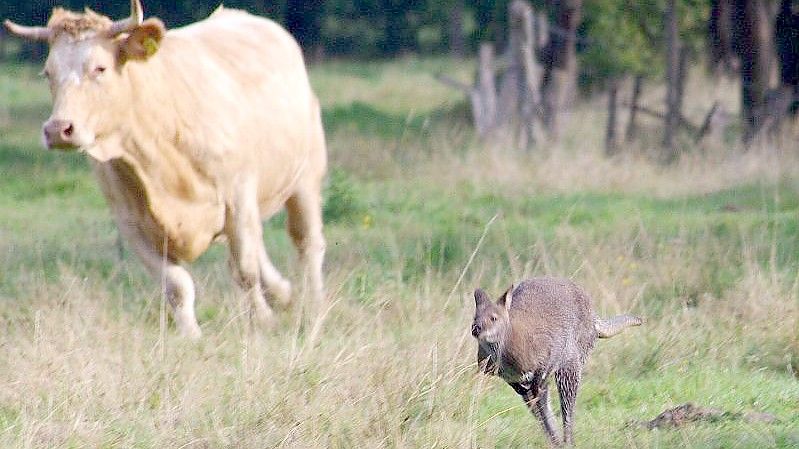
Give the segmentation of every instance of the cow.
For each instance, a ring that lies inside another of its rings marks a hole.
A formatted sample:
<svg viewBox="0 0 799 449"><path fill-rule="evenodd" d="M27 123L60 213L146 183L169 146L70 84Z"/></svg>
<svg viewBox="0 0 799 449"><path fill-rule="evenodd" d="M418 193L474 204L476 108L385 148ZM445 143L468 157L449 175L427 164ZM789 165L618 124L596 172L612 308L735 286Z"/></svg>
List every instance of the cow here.
<svg viewBox="0 0 799 449"><path fill-rule="evenodd" d="M161 280L179 334L194 339L201 336L194 309L195 286L185 266L200 256L216 239L228 240L232 275L244 292L257 320L269 326L275 321L273 306L289 303L293 288L270 261L263 243L262 222L285 207L288 233L297 249L302 267L304 294L318 304L324 297L322 268L326 244L322 231L321 190L328 163L319 103L310 86L301 50L290 34L274 22L242 11L220 7L204 20L168 32L159 18L144 19L140 0L131 0L131 16L118 22L87 8L82 14L55 7L46 26L22 26L6 20L4 24L12 35L48 43L49 51L44 70L52 93L53 109L42 128L42 138L47 149L85 152L122 235L155 279Z"/></svg>

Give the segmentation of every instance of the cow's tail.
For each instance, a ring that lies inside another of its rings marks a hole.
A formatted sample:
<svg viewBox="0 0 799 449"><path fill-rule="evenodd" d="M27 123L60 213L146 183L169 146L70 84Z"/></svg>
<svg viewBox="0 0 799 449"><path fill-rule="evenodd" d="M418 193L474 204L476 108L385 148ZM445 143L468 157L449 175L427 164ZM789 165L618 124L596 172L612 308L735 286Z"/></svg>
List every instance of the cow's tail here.
<svg viewBox="0 0 799 449"><path fill-rule="evenodd" d="M619 315L605 319L601 318L596 318L594 324L597 334L599 338L609 338L618 334L628 327L639 326L644 323L643 319L639 317L630 315Z"/></svg>

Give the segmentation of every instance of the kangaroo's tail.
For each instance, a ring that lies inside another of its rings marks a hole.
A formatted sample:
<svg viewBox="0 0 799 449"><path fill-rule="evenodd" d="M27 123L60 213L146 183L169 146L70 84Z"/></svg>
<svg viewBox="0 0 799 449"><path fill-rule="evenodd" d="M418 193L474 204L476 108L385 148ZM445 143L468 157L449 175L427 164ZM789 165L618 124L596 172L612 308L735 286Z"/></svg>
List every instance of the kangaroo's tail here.
<svg viewBox="0 0 799 449"><path fill-rule="evenodd" d="M645 321L642 318L629 315L618 315L607 319L597 318L595 320L594 326L597 332L599 338L609 338L619 333L628 327L639 326Z"/></svg>

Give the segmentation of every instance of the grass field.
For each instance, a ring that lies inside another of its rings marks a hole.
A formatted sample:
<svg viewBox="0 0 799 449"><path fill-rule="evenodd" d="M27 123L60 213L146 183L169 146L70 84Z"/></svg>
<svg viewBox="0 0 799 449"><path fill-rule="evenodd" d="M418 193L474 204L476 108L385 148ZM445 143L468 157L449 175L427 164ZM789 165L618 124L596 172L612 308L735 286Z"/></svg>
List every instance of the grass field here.
<svg viewBox="0 0 799 449"><path fill-rule="evenodd" d="M128 251L119 251L115 226L82 155L48 153L39 145L39 125L49 114L49 94L35 67L6 65L0 68L0 447L238 448L243 447L543 447L543 432L513 391L500 380L476 374L476 344L468 332L473 312L472 290L480 285L495 295L523 277L548 274L572 277L585 286L602 316L629 311L647 317L646 325L597 344L584 375L575 421L578 448L762 448L799 446L799 152L791 142L743 151L721 142L694 149L675 165L663 168L649 160L655 144L637 143L612 161L600 155L604 117L601 97L577 105L562 144L523 153L504 145L481 146L469 132L460 94L436 83L432 75L442 70L468 80L472 68L449 61L408 59L379 63L331 62L312 68L312 80L323 103L331 166L325 211L328 246L326 269L329 310L313 339L298 308L282 313L278 330L266 333L249 324L246 306L227 274L226 247L215 247L190 268L198 284L198 315L205 336L197 344L178 339L170 322L165 328L160 289ZM651 419L666 409L687 402L731 412L726 418L651 431L630 423ZM295 257L279 215L265 224L265 242L276 265L296 280ZM727 91L722 100L734 106L736 89L694 77L687 113L701 115L707 99ZM735 414L764 411L778 418L775 423L749 422Z"/></svg>

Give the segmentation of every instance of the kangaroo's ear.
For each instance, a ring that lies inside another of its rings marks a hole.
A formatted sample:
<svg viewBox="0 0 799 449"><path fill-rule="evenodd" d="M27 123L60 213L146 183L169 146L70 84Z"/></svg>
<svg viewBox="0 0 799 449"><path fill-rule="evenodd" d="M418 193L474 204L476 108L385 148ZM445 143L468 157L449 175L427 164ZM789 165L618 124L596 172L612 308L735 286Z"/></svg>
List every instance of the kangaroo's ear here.
<svg viewBox="0 0 799 449"><path fill-rule="evenodd" d="M507 310L511 310L510 309L512 303L514 286L512 283L508 290L498 299L497 304L503 307Z"/></svg>
<svg viewBox="0 0 799 449"><path fill-rule="evenodd" d="M491 301L489 297L486 292L479 288L474 291L475 304L478 308L479 307L483 304L487 303Z"/></svg>

